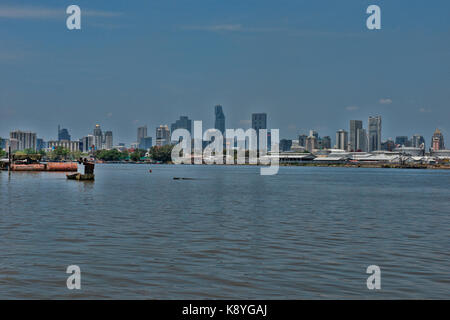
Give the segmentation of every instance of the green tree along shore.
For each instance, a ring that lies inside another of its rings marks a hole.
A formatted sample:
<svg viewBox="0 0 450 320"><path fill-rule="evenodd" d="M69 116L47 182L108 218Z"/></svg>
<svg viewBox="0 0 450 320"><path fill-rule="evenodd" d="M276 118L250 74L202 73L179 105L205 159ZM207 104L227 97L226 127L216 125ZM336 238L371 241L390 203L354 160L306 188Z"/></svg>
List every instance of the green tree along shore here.
<svg viewBox="0 0 450 320"><path fill-rule="evenodd" d="M157 161L165 163L171 162L171 153L174 146L172 145L165 145L167 146L162 146L160 147L156 146L151 148L150 151L150 157L155 161Z"/></svg>
<svg viewBox="0 0 450 320"><path fill-rule="evenodd" d="M146 155L146 151L141 149L136 149L133 153L128 153L128 151L121 152L117 150L113 149L114 150L100 150L95 153L95 157L100 160L107 161L118 161L129 160L137 162L143 159ZM167 145L165 146L155 146L150 149L149 154L151 159L158 162L167 163L171 161L171 154L173 147L172 145Z"/></svg>
<svg viewBox="0 0 450 320"><path fill-rule="evenodd" d="M105 161L120 161L128 159L129 156L128 151L122 152L119 151L115 149L111 150L100 150L96 151L95 156L97 159Z"/></svg>
<svg viewBox="0 0 450 320"><path fill-rule="evenodd" d="M82 153L78 151L76 152L71 152L68 150L62 147L58 147L56 148L50 152L46 152L43 150L41 150L37 152L35 150L31 149L27 149L13 152L13 154L18 155L32 155L39 154L44 158L46 158L53 161L66 160L75 160L81 157ZM1 152L0 154L5 156L7 152L3 152L3 155Z"/></svg>
<svg viewBox="0 0 450 320"><path fill-rule="evenodd" d="M31 149L27 149L22 151L17 151L13 153L17 155L29 155L40 154L42 158L54 161L69 160L77 160L81 157L88 157L89 155L79 151L71 152L69 150L62 147L57 147L48 153L43 150L37 152ZM132 161L137 162L143 160L147 152L141 149L137 149L130 153L127 151L122 152L113 148L112 150L99 150L94 153L94 157L99 160L106 161ZM165 146L154 146L149 151L149 160L165 163L171 162L171 154L173 147L172 145L167 145ZM0 149L0 157L6 157L6 152Z"/></svg>

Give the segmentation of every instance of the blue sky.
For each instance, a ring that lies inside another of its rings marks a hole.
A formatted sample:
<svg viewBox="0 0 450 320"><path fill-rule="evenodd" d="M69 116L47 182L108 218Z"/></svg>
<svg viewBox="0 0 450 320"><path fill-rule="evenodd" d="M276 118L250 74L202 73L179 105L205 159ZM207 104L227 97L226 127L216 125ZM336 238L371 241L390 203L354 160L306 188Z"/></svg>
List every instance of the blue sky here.
<svg viewBox="0 0 450 320"><path fill-rule="evenodd" d="M280 128L281 138L293 138L314 129L334 140L336 129L348 129L350 119L362 119L366 127L368 115L381 115L383 119L383 138L419 133L425 136L428 145L434 129L439 126L450 145L450 2L442 0L427 1L363 1L359 0L337 1L196 0L188 1L90 1L70 0L16 1L2 0L0 4L0 137L7 137L12 129L32 130L45 139L55 139L58 124L68 128L75 139L92 132L95 123L114 132L116 142L134 142L137 126L146 124L153 138L156 125L173 123L181 114L204 122L204 127L213 127L214 104L222 104L229 128L248 127L251 112L268 112L269 128ZM382 12L382 30L369 32L366 27L366 8L371 4L380 5ZM66 30L66 6L78 4L82 10L82 31Z"/></svg>

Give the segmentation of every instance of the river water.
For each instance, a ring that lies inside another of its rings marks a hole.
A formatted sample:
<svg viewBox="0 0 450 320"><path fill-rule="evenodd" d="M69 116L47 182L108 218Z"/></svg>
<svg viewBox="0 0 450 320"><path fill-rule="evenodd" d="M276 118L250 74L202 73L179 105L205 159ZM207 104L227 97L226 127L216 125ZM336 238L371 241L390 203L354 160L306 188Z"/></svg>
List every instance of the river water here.
<svg viewBox="0 0 450 320"><path fill-rule="evenodd" d="M256 166L220 166L116 165L96 165L96 182L68 181L63 173L40 173L0 172L0 298L42 298L69 299L73 298L172 299L351 299L450 298L450 171L436 170L282 167L276 176L261 176ZM68 290L66 286L66 267L77 264L81 270L81 290ZM381 268L381 290L368 290L366 269L371 264ZM173 180L173 177L188 177L196 180Z"/></svg>

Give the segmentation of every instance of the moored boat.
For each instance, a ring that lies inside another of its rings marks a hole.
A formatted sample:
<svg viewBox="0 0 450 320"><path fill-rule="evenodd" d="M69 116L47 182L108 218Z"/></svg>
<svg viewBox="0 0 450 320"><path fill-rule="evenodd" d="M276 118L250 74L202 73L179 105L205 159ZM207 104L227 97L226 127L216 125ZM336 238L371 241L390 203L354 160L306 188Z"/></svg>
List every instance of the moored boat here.
<svg viewBox="0 0 450 320"><path fill-rule="evenodd" d="M91 181L95 180L95 175L93 174L85 174L78 173L74 174L66 175L67 179L71 180L86 181Z"/></svg>

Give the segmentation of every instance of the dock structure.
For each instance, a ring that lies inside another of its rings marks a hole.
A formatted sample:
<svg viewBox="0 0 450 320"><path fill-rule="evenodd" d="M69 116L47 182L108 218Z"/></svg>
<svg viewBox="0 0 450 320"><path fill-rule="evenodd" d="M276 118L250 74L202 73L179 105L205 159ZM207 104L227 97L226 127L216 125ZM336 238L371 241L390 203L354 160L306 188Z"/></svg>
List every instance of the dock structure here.
<svg viewBox="0 0 450 320"><path fill-rule="evenodd" d="M64 172L75 172L79 169L75 162L49 162L43 163L41 162L42 156L39 154L33 154L23 155L11 154L10 150L9 148L8 159L5 161L0 161L0 169L4 170L13 171L26 171L39 172L43 171Z"/></svg>

